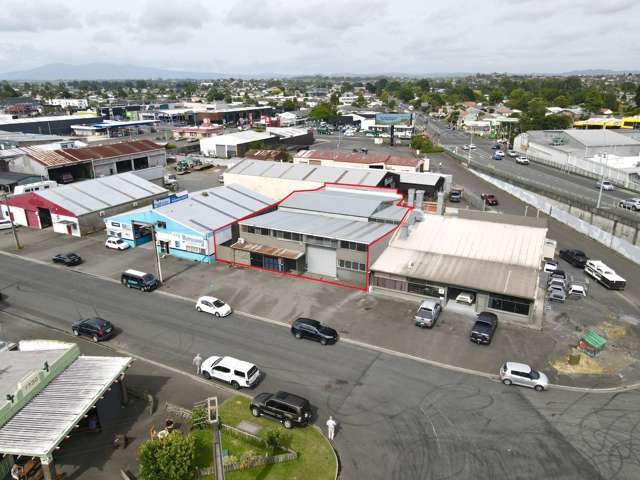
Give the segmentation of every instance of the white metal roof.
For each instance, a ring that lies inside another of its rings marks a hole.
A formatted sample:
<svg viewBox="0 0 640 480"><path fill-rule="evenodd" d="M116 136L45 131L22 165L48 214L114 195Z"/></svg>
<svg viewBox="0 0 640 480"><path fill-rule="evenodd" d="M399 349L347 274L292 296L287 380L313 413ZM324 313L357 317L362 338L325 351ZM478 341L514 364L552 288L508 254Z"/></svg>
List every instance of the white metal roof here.
<svg viewBox="0 0 640 480"><path fill-rule="evenodd" d="M97 403L103 394L126 369L133 359L127 357L103 357L81 356L53 380L22 409L0 428L0 452L7 454L43 457L49 455L73 429L93 405Z"/></svg>
<svg viewBox="0 0 640 480"><path fill-rule="evenodd" d="M39 196L44 198L72 212L78 216L143 199L168 192L167 190L130 172L78 182L51 189L34 192Z"/></svg>
<svg viewBox="0 0 640 480"><path fill-rule="evenodd" d="M271 134L264 132L258 132L250 130L243 131L206 138L201 139L201 144L210 145L225 145L229 146L265 140L271 138Z"/></svg>

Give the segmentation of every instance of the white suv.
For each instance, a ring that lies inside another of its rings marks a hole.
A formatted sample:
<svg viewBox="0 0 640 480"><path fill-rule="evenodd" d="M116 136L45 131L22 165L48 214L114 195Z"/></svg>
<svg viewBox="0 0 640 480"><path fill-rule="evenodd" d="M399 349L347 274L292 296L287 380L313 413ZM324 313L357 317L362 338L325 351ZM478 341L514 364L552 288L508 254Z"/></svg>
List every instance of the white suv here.
<svg viewBox="0 0 640 480"><path fill-rule="evenodd" d="M125 250L131 247L130 246L127 242L126 242L120 238L114 237L109 237L105 242L105 247L112 249L121 250Z"/></svg>
<svg viewBox="0 0 640 480"><path fill-rule="evenodd" d="M261 375L260 371L254 364L236 359L232 357L211 356L202 362L201 367L202 375L207 379L217 379L228 383L236 390L242 387L251 387L259 381Z"/></svg>
<svg viewBox="0 0 640 480"><path fill-rule="evenodd" d="M533 388L537 391L542 391L548 388L549 383L548 378L544 373L534 370L528 365L521 363L511 362L507 362L500 368L500 378L503 384L508 385L519 385Z"/></svg>

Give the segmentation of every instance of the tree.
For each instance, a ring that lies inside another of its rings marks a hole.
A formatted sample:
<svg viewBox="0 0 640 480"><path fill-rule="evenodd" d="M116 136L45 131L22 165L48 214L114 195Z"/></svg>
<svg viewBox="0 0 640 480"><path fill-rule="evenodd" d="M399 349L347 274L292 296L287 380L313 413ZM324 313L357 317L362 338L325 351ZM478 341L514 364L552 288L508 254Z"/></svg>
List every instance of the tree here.
<svg viewBox="0 0 640 480"><path fill-rule="evenodd" d="M640 108L640 84L639 84L636 89L634 101L635 101L636 107Z"/></svg>
<svg viewBox="0 0 640 480"><path fill-rule="evenodd" d="M0 85L0 98L14 97L19 95L18 94L11 86L7 81L3 81Z"/></svg>
<svg viewBox="0 0 640 480"><path fill-rule="evenodd" d="M414 99L415 95L415 94L411 85L405 83L400 90L398 94L398 97L404 102L409 102Z"/></svg>
<svg viewBox="0 0 640 480"><path fill-rule="evenodd" d="M287 111L295 110L297 107L297 102L293 99L287 99L285 100L284 100L282 105L284 110Z"/></svg>
<svg viewBox="0 0 640 480"><path fill-rule="evenodd" d="M569 106L569 99L564 95L558 95L553 101L554 106L560 107L561 108L565 108Z"/></svg>
<svg viewBox="0 0 640 480"><path fill-rule="evenodd" d="M428 138L424 138L420 135L414 135L411 140L410 147L415 150L419 150L421 154L426 153L430 153L443 152L443 147L435 146L432 141Z"/></svg>
<svg viewBox="0 0 640 480"><path fill-rule="evenodd" d="M328 118L333 117L337 115L337 111L334 105L330 103L326 102L322 102L317 105L313 107L309 113L309 118L313 120L325 120Z"/></svg>
<svg viewBox="0 0 640 480"><path fill-rule="evenodd" d="M584 106L587 111L592 112L596 112L604 106L604 101L600 89L597 87L593 86L586 90L585 95Z"/></svg>
<svg viewBox="0 0 640 480"><path fill-rule="evenodd" d="M619 108L619 104L618 99L616 93L612 90L607 90L603 97L603 105L607 108L613 111L617 111Z"/></svg>
<svg viewBox="0 0 640 480"><path fill-rule="evenodd" d="M330 99L330 103L333 105L338 105L339 101L339 96L337 92L335 92L331 94Z"/></svg>
<svg viewBox="0 0 640 480"><path fill-rule="evenodd" d="M185 435L175 430L163 439L154 439L144 442L138 450L139 476L140 480L194 480L198 477L196 457L196 440L190 435Z"/></svg>
<svg viewBox="0 0 640 480"><path fill-rule="evenodd" d="M523 88L517 88L512 91L509 96L509 100L508 102L510 107L517 109L522 110L526 109L527 103L528 103L529 95Z"/></svg>
<svg viewBox="0 0 640 480"><path fill-rule="evenodd" d="M367 106L367 102L363 95L361 94L359 94L355 101L351 105L357 108L362 108Z"/></svg>
<svg viewBox="0 0 640 480"><path fill-rule="evenodd" d="M489 93L489 100L491 104L496 104L501 102L504 98L504 93L502 89L498 88L493 88Z"/></svg>
<svg viewBox="0 0 640 480"><path fill-rule="evenodd" d="M387 103L387 104L390 109L394 109L396 107L396 103L395 99L390 99Z"/></svg>

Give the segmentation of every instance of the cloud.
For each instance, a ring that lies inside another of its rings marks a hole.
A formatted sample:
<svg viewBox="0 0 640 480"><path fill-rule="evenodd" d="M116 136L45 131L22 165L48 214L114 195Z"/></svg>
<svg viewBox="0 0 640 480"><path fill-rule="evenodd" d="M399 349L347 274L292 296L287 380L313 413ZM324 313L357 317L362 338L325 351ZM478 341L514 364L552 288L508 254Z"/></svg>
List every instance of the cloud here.
<svg viewBox="0 0 640 480"><path fill-rule="evenodd" d="M80 27L78 18L68 6L56 3L50 4L33 0L24 0L20 2L9 3L0 8L0 32L32 32L52 30L61 30Z"/></svg>
<svg viewBox="0 0 640 480"><path fill-rule="evenodd" d="M175 30L202 29L211 18L211 13L202 1L194 0L182 0L179 2L168 0L155 0L147 2L140 15L138 21L139 26L144 29L168 31Z"/></svg>

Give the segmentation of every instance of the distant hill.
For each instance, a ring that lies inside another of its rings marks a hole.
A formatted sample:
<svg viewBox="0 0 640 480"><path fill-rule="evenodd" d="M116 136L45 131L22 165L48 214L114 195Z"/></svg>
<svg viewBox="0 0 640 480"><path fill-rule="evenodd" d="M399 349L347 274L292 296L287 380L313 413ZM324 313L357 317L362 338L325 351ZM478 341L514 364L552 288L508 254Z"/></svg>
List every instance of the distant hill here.
<svg viewBox="0 0 640 480"><path fill-rule="evenodd" d="M48 81L63 80L112 80L135 79L203 79L226 78L231 76L215 73L180 71L123 64L95 63L76 65L61 63L53 63L27 70L0 73L0 80Z"/></svg>

